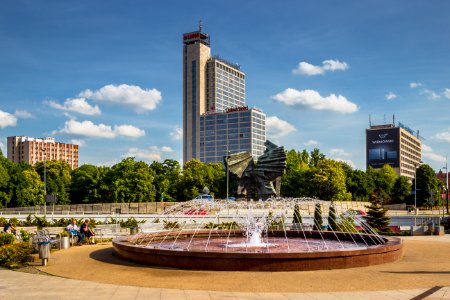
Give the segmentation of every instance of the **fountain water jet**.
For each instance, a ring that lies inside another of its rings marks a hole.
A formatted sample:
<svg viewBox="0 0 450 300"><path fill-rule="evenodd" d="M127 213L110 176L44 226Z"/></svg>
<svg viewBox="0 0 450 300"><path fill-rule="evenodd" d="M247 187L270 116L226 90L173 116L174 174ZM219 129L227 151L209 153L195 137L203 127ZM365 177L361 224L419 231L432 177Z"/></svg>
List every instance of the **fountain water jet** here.
<svg viewBox="0 0 450 300"><path fill-rule="evenodd" d="M187 269L280 271L308 270L357 267L394 261L401 256L402 244L400 239L379 236L363 221L354 216L337 218L338 228L319 228L310 211L316 204L321 205L325 216L330 210L330 202L308 198L290 199L278 199L254 202L224 201L205 202L191 201L173 206L162 217L165 225L160 229L123 238L118 238L113 241L115 252L123 258L147 264ZM301 207L303 223L295 224L290 223L295 204ZM185 215L186 211L200 208L209 213L204 215ZM335 204L337 211L344 213L346 209Z"/></svg>

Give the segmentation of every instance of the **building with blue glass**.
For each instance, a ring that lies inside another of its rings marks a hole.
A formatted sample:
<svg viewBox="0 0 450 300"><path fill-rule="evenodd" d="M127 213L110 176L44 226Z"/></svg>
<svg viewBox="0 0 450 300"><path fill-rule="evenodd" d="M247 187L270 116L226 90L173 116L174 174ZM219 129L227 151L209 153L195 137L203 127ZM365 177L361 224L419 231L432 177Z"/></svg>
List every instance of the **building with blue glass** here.
<svg viewBox="0 0 450 300"><path fill-rule="evenodd" d="M205 163L214 162L222 162L225 154L246 151L250 153L256 158L264 152L264 143L266 138L265 115L261 110L254 108L247 108L245 100L245 74L241 70L239 65L230 62L218 56L211 56L210 41L209 35L203 32L200 25L199 30L183 34L183 161L186 162L192 159L197 159Z"/></svg>

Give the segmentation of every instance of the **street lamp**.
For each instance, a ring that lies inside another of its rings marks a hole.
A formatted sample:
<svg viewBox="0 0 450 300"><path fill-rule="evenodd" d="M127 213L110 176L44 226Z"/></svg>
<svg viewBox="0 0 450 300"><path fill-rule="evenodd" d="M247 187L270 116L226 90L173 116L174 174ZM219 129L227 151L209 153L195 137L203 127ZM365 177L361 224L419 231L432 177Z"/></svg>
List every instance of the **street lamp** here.
<svg viewBox="0 0 450 300"><path fill-rule="evenodd" d="M416 216L417 216L418 212L417 211L417 168L419 165L419 163L414 163L415 170L414 177L414 191L415 189L414 196L414 211ZM418 218L414 217L414 224L416 227L416 219Z"/></svg>
<svg viewBox="0 0 450 300"><path fill-rule="evenodd" d="M227 150L226 163L227 172L226 177L226 198L228 201L229 195L229 158L230 152L228 151Z"/></svg>
<svg viewBox="0 0 450 300"><path fill-rule="evenodd" d="M447 157L446 155L446 163L445 167L442 168L446 170L446 186L445 184L446 188L446 206L447 214L449 214L449 200L448 195L449 191L448 182L448 167L447 162L448 164Z"/></svg>
<svg viewBox="0 0 450 300"><path fill-rule="evenodd" d="M41 150L44 154L44 216L46 216L46 197L47 193L46 188L46 150L43 148L41 148Z"/></svg>

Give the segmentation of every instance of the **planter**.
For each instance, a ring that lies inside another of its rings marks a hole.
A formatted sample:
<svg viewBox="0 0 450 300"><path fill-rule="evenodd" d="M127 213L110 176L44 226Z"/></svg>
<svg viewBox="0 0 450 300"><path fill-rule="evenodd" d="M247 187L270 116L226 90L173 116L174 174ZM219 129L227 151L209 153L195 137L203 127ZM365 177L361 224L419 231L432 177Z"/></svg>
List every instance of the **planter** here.
<svg viewBox="0 0 450 300"><path fill-rule="evenodd" d="M60 240L60 249L68 249L70 246L70 242L69 237L61 237Z"/></svg>

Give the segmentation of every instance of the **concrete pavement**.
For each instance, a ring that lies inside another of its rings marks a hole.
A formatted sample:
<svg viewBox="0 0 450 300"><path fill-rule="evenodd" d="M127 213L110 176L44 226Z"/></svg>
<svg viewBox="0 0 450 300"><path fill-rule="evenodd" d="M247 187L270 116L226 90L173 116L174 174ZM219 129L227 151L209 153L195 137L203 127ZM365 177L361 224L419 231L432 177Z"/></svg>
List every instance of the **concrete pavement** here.
<svg viewBox="0 0 450 300"><path fill-rule="evenodd" d="M327 299L346 300L367 299L380 300L426 299L430 300L439 299L450 299L450 286L442 287L403 290L356 292L299 293L268 293L234 292L204 291L173 289L138 287L100 283L63 278L54 276L40 275L7 270L0 270L0 299L6 300L33 299L105 299L148 299L169 300L173 299L190 300L250 300L254 299L293 300L323 300Z"/></svg>

